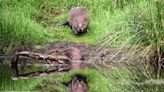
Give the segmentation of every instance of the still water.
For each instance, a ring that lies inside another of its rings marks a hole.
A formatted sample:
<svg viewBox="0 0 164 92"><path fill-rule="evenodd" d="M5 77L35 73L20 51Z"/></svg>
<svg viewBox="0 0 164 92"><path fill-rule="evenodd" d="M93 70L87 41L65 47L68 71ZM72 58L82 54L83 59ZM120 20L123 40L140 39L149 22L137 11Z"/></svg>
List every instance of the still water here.
<svg viewBox="0 0 164 92"><path fill-rule="evenodd" d="M9 59L3 58L1 58L0 61L0 90L14 91L15 90L19 91L28 90L33 90L35 86L36 85L42 82L43 79L46 79L43 77L33 77L39 75L39 74L44 76L45 72L49 73L53 72L55 72L51 70L56 70L57 68L55 65L55 69L53 65L50 65L52 66L46 64L40 63L42 62L37 62L37 64L35 60L23 59L19 60L18 66L12 66ZM21 78L18 79L18 77L20 77L21 75ZM50 71L52 72L49 72ZM32 78L29 78L30 77Z"/></svg>
<svg viewBox="0 0 164 92"><path fill-rule="evenodd" d="M35 60L24 59L19 60L18 66L16 67L12 67L9 59L5 58L0 58L0 90L3 91L28 91L37 89L36 86L41 85L42 85L43 79L46 79L47 81L47 77L44 77L44 75L41 77L33 77L33 76L38 74L39 73L48 72L46 71L52 70L55 68L50 66L49 66L40 62L35 61ZM163 92L164 90L164 84L147 84L145 85L136 85L134 89L136 90L136 87L138 91L147 92ZM51 86L52 86L52 81L51 83L50 81L50 85L48 85L49 83L44 85L49 86L45 88L48 88L44 90L47 90L52 89L52 87L51 88L49 87ZM30 78L25 77L23 78L16 78L20 76L21 75L25 76L27 75L31 75L29 76L33 78ZM138 77L140 81L145 81L145 78L147 81L147 78L139 76L140 77ZM55 78L57 78L56 76ZM135 79L134 81L136 81ZM54 86L53 84L53 88ZM55 85L56 87L56 84ZM40 91L40 88L39 89Z"/></svg>

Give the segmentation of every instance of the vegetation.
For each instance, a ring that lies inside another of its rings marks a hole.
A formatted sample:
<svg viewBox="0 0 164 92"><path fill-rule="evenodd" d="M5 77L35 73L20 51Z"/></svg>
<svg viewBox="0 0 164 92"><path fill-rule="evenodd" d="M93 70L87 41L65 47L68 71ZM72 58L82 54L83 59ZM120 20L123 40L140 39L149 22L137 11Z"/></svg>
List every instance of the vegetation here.
<svg viewBox="0 0 164 92"><path fill-rule="evenodd" d="M123 92L134 91L158 91L160 92L164 90L161 85L142 85L135 83L143 82L152 78L162 78L161 63L164 57L163 57L164 23L164 1L160 0L96 0L32 0L0 0L0 50L4 53L8 53L14 48L23 46L24 51L26 49L39 47L54 41L67 41L80 43L93 44L99 44L100 48L106 48L110 47L118 49L118 52L124 50L125 53L121 56L122 60L132 61L130 62L137 63L134 61L139 61L142 63L141 67L136 69L122 66L118 66L113 69L108 69L100 68L98 71L92 70L76 71L85 75L89 78L89 86L91 92L95 92L95 88L97 92L115 92L125 91ZM53 89L52 86L45 87L46 83L50 83L50 81L59 83L57 87L66 91L66 88L60 83L70 80L72 76L76 74L76 72L65 75L61 77L60 75L50 76L50 78L40 78L27 80L7 81L11 77L9 71L1 77L1 68L0 70L0 78L5 78L0 85L0 90L33 90L39 87L43 87L43 90ZM69 27L62 26L61 24L67 20L68 12L71 8L78 6L82 6L86 7L91 17L91 21L89 27L88 33L79 37L74 35ZM153 63L157 67L150 67L149 62ZM38 84L43 83L43 85ZM6 68L5 70L10 69Z"/></svg>

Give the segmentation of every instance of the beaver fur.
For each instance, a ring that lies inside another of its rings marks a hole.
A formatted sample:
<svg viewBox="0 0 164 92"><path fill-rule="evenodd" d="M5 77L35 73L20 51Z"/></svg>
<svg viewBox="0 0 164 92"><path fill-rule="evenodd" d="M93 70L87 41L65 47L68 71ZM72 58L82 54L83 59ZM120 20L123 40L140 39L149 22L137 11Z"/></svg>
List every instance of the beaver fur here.
<svg viewBox="0 0 164 92"><path fill-rule="evenodd" d="M70 58L72 60L83 60L83 56L80 50L81 49L79 49L75 47L70 47L65 50L66 56Z"/></svg>
<svg viewBox="0 0 164 92"><path fill-rule="evenodd" d="M72 60L83 60L84 59L82 54L80 50L81 49L79 49L75 47L69 47L63 50L53 50L48 53L49 55L58 56L65 56L71 59Z"/></svg>
<svg viewBox="0 0 164 92"><path fill-rule="evenodd" d="M89 23L90 19L88 14L85 8L83 7L76 7L72 9L69 11L68 20L68 22L66 22L70 24L69 25L72 29L75 34L81 34L87 32L87 30Z"/></svg>
<svg viewBox="0 0 164 92"><path fill-rule="evenodd" d="M75 47L69 47L63 50L54 50L49 52L50 55L57 56L64 56L68 57L71 61L71 65L70 68L72 70L79 70L84 59L84 58L80 50L81 49L79 49ZM52 63L51 61L50 63Z"/></svg>
<svg viewBox="0 0 164 92"><path fill-rule="evenodd" d="M73 79L72 80L69 86L70 86L70 92L88 92L88 89L87 80L83 78L84 77L77 75L79 76L77 76Z"/></svg>

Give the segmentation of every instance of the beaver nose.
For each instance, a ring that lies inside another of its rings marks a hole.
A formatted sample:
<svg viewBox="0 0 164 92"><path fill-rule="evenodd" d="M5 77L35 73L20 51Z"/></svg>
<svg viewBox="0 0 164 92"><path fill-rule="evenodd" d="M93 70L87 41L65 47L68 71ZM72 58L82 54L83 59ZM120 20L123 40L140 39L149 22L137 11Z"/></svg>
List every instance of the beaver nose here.
<svg viewBox="0 0 164 92"><path fill-rule="evenodd" d="M82 32L82 28L78 28L78 32L82 33L80 32Z"/></svg>

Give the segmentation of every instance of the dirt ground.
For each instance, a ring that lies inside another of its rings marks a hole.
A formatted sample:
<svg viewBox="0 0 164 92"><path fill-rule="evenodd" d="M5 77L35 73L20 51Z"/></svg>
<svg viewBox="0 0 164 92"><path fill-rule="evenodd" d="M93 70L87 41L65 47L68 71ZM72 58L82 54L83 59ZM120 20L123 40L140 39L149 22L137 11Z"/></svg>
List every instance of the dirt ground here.
<svg viewBox="0 0 164 92"><path fill-rule="evenodd" d="M80 43L66 42L56 42L49 44L49 45L44 47L40 49L39 50L40 53L45 53L46 54L52 50L62 50L66 49L70 47L75 47L81 50L81 51L84 56L85 60L89 60L89 57L95 56L97 54L95 52L97 48L96 46L84 44L85 43Z"/></svg>
<svg viewBox="0 0 164 92"><path fill-rule="evenodd" d="M69 47L75 47L81 50L82 53L84 57L84 61L89 62L99 63L103 64L102 63L106 65L111 65L109 66L116 65L113 63L119 63L127 65L127 62L126 61L122 62L121 60L123 56L124 51L123 53L123 51L119 51L119 53L117 49L108 48L104 47L103 46L101 49L99 45L90 45L83 43L66 42L55 42L50 44L49 44L46 46L36 51L38 52L46 54L52 50L63 50L68 48ZM94 62L95 61L97 62ZM129 63L128 64L129 66Z"/></svg>

